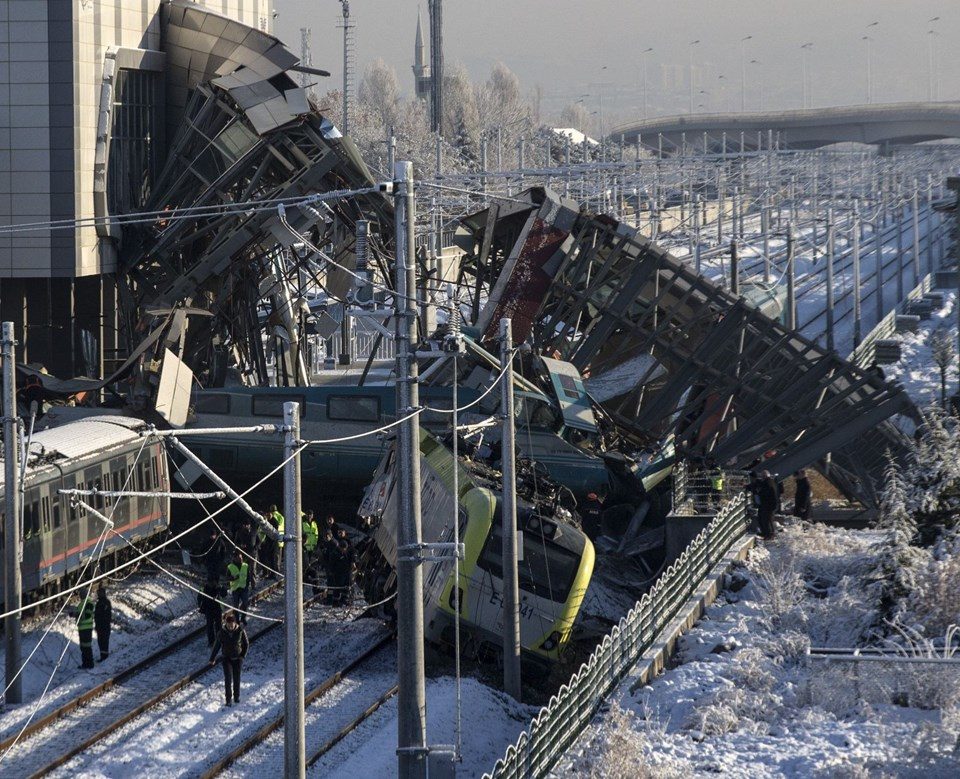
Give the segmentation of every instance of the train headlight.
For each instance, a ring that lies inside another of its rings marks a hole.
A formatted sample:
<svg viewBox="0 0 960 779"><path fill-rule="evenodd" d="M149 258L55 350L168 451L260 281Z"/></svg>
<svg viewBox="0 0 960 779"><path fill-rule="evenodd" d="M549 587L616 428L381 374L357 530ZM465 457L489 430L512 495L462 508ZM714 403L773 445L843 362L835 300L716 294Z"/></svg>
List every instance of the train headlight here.
<svg viewBox="0 0 960 779"><path fill-rule="evenodd" d="M538 531L541 525L540 518L535 515L527 522L528 528L532 531Z"/></svg>
<svg viewBox="0 0 960 779"><path fill-rule="evenodd" d="M549 636L541 645L541 649L547 651L551 651L557 648L560 642L561 636L558 631L554 631Z"/></svg>

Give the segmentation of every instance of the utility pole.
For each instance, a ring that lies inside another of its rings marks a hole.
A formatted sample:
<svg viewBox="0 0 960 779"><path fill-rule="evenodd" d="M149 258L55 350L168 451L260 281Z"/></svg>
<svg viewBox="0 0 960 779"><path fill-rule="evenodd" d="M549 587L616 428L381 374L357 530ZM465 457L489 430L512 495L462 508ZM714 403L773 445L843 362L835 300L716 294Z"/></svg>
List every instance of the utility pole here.
<svg viewBox="0 0 960 779"><path fill-rule="evenodd" d="M4 699L5 703L18 704L22 702L21 647L21 588L20 541L19 442L16 397L16 369L14 327L13 322L2 322L4 467L5 500L4 545L4 590L5 612L12 612L5 619L4 627L5 645L5 678L7 690Z"/></svg>
<svg viewBox="0 0 960 779"><path fill-rule="evenodd" d="M285 444L284 491L285 621L285 658L284 777L305 777L304 665L302 548L301 541L301 475L299 450L300 444L300 408L298 402L285 402L284 406Z"/></svg>
<svg viewBox="0 0 960 779"><path fill-rule="evenodd" d="M353 33L355 26L350 17L349 0L340 0L342 8L343 50L343 82L342 109L343 113L342 124L343 135L347 135L349 131L349 119L351 96L353 85L354 44Z"/></svg>
<svg viewBox="0 0 960 779"><path fill-rule="evenodd" d="M733 238L730 243L731 275L731 291L734 296L740 296L739 271L739 260L737 239Z"/></svg>
<svg viewBox="0 0 960 779"><path fill-rule="evenodd" d="M502 513L503 635L504 690L519 702L521 698L521 688L518 562L517 508L516 501L515 444L513 380L513 356L511 320L503 317L500 321L501 363L503 370L501 381L502 439L501 444L503 509Z"/></svg>
<svg viewBox="0 0 960 779"><path fill-rule="evenodd" d="M920 247L919 224L919 196L917 180L914 177L913 184L913 190L911 206L912 226L912 259L914 275L913 283L916 287L920 282Z"/></svg>
<svg viewBox="0 0 960 779"><path fill-rule="evenodd" d="M429 0L430 47L431 75L432 86L431 93L431 130L439 134L442 133L443 103L443 70L444 66L443 55L442 28L442 0Z"/></svg>
<svg viewBox="0 0 960 779"><path fill-rule="evenodd" d="M874 229L874 244L876 275L876 289L877 293L876 308L876 323L878 324L882 319L884 315L883 276L883 260L882 229L877 225Z"/></svg>
<svg viewBox="0 0 960 779"><path fill-rule="evenodd" d="M793 223L789 222L787 228L787 328L790 330L796 330L797 324L797 315L795 285L795 244Z"/></svg>
<svg viewBox="0 0 960 779"><path fill-rule="evenodd" d="M397 163L394 173L394 184L397 310L396 325L396 371L397 417L410 417L400 424L398 432L399 512L397 547L398 717L398 774L401 779L425 779L427 775L426 715L424 669L424 645L421 552L421 496L419 430L418 415L409 416L419 408L418 367L414 352L417 338L416 304L415 203L412 162L402 161Z"/></svg>
<svg viewBox="0 0 960 779"><path fill-rule="evenodd" d="M853 240L852 255L854 280L853 278L853 286L854 326L854 348L860 345L862 332L860 291L861 278L860 259L861 223L859 209L859 203L855 202L854 207L852 236Z"/></svg>
<svg viewBox="0 0 960 779"><path fill-rule="evenodd" d="M700 193L694 194L693 221L693 253L695 260L695 270L699 275L701 271L701 236L700 213Z"/></svg>
<svg viewBox="0 0 960 779"><path fill-rule="evenodd" d="M831 351L835 350L834 333L834 260L835 239L833 215L833 208L827 209L826 233L827 246L826 251L826 281L827 285L825 314L826 318L826 348Z"/></svg>

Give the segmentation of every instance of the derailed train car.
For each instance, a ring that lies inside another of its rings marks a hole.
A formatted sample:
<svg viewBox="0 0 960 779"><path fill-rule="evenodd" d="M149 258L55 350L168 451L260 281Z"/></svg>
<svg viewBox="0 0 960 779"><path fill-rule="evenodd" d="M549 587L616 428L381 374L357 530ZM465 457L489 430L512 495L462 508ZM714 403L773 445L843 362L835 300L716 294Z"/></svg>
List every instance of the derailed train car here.
<svg viewBox="0 0 960 779"><path fill-rule="evenodd" d="M428 432L421 430L420 443L422 490L422 538L425 543L452 543L456 516L466 555L460 566L459 581L455 580L453 559L434 560L423 563L425 639L438 646L454 646L455 586L458 590L463 651L469 656L494 657L501 652L503 623L501 543L501 499L494 480L459 463L458 485L459 501L454 500L454 457L448 448ZM522 501L518 501L518 528L522 533L522 558L519 565L520 603L520 633L522 658L528 669L546 674L558 660L569 639L593 571L595 555L592 543L574 523L547 504ZM371 536L360 558L360 583L369 602L379 601L395 589L395 577L398 504L396 449L392 447L384 457L367 491L359 513Z"/></svg>
<svg viewBox="0 0 960 779"><path fill-rule="evenodd" d="M169 519L169 499L157 496L117 499L100 496L84 498L84 502L112 519L114 526L102 537L105 523L59 493L61 489L85 489L145 491L169 491L169 475L165 451L161 442L145 440L137 431L143 421L128 417L100 415L33 434L25 469L21 533L23 541L22 582L25 603L53 593L70 585L92 558L108 571L122 554L133 553L128 543L146 541L167 530ZM0 468L0 530L2 534L6 485Z"/></svg>

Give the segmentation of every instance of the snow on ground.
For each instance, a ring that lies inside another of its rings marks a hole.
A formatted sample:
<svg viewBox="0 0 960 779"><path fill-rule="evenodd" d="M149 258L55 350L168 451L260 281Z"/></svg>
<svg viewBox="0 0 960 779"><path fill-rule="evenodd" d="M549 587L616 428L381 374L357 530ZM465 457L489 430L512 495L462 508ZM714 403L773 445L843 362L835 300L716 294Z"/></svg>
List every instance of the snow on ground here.
<svg viewBox="0 0 960 779"><path fill-rule="evenodd" d="M56 612L32 619L25 624L22 644L24 705L4 706L0 712L0 738L6 738L21 728L30 716L38 717L98 684L202 624L202 618L197 614L196 595L186 587L171 581L166 575L149 571L129 575L121 581L105 580L113 606L113 617L109 658L100 664L96 636L94 642L95 669L82 669L74 612L79 599L75 595L57 619ZM176 574L197 587L199 580L194 574L178 569ZM40 697L49 681L50 686L45 696ZM61 601L52 603L59 610Z"/></svg>
<svg viewBox="0 0 960 779"><path fill-rule="evenodd" d="M164 776L196 776L223 754L246 738L269 718L278 715L283 708L283 631L277 630L267 637L251 644L243 669L240 704L227 708L224 703L223 674L219 662L199 679L158 704L62 767L53 775L95 777ZM342 621L325 619L317 620L309 615L305 630L305 671L307 684L312 685L333 673L383 635L384 627L376 620Z"/></svg>
<svg viewBox="0 0 960 779"><path fill-rule="evenodd" d="M680 644L676 667L633 694L629 675L609 699L611 705L594 720L553 773L558 776L702 776L718 774L755 777L913 776L950 777L960 776L960 751L955 751L960 725L960 714L955 707L941 710L916 707L926 694L920 688L909 693L909 706L894 706L888 697L894 683L884 665L869 667L862 675L876 682L883 695L868 697L849 671L805 665L806 646L851 647L860 645L877 618L874 590L864 584L875 565L877 534L817 526L791 525L768 547L755 550L748 565L731 576L732 584ZM960 694L960 669L947 680L954 699Z"/></svg>
<svg viewBox="0 0 960 779"><path fill-rule="evenodd" d="M901 344L901 359L896 364L882 367L887 378L899 381L918 405L940 404L941 381L940 372L932 357L930 343L932 335L938 331L945 331L955 345L957 341L956 292L952 291L945 294L943 307L933 312L929 320L921 321L919 331L915 333L903 333L896 336ZM958 372L955 357L954 364L948 367L946 388L948 397L958 392Z"/></svg>
<svg viewBox="0 0 960 779"><path fill-rule="evenodd" d="M457 766L457 775L465 779L481 776L489 770L528 725L539 709L516 703L512 698L471 678L462 680L462 763ZM307 776L328 779L354 779L358 777L387 777L396 775L396 753L397 713L395 696L312 767ZM456 699L454 679L447 677L428 679L426 690L428 740L430 744L455 744Z"/></svg>

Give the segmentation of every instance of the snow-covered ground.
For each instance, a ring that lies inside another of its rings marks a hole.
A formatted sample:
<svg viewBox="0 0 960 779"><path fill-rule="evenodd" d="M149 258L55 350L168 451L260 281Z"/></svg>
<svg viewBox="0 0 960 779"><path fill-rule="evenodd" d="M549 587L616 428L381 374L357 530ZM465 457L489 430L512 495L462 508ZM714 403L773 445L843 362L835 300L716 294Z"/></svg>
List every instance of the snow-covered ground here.
<svg viewBox="0 0 960 779"><path fill-rule="evenodd" d="M109 596L114 606L109 658L91 670L82 669L74 609L79 601L75 596L57 617L55 613L31 619L25 624L22 647L23 671L22 677L24 705L4 706L0 714L0 738L5 738L17 732L31 716L36 718L100 683L155 651L195 629L203 620L197 613L196 594L184 586L173 582L163 574L151 571L134 573L119 581L106 580ZM196 587L203 584L199 576L178 568L176 574ZM99 660L99 652L94 638L94 656Z"/></svg>
<svg viewBox="0 0 960 779"><path fill-rule="evenodd" d="M934 403L940 404L941 382L940 371L932 358L931 349L931 337L939 331L949 336L953 344L957 343L956 291L945 292L944 306L932 313L930 319L921 322L917 333L903 333L896 336L901 344L901 360L895 364L883 367L886 377L900 382L918 405L925 406ZM947 371L946 392L947 398L958 392L958 376L956 356Z"/></svg>
<svg viewBox="0 0 960 779"><path fill-rule="evenodd" d="M536 708L516 703L512 698L473 679L465 678L462 683L462 761L457 767L457 776L466 779L481 776L490 769L537 712ZM313 766L307 775L318 778L354 779L358 777L388 777L396 775L396 755L397 713L395 696ZM428 679L426 689L427 711L427 729L429 744L455 744L456 697L454 680L448 677Z"/></svg>
<svg viewBox="0 0 960 779"><path fill-rule="evenodd" d="M867 584L877 562L879 534L814 526L791 525L769 547L756 549L747 565L731 576L731 585L690 633L682 639L675 667L633 694L629 675L609 699L611 705L594 720L554 772L559 776L702 776L718 774L743 777L886 776L954 777L960 775L960 751L957 747L960 730L960 667L943 672L936 694L953 703L936 709L930 689L921 683L934 671L900 681L904 699L888 694L898 683L885 665L863 668L864 683L852 676L849 667L814 665L804 657L807 646L854 647L862 644L878 620L876 589Z"/></svg>

